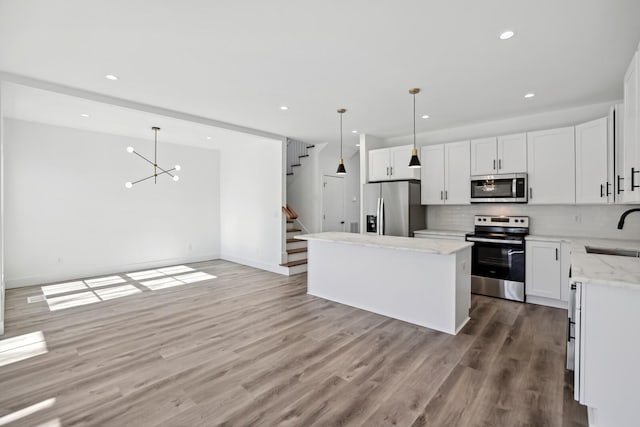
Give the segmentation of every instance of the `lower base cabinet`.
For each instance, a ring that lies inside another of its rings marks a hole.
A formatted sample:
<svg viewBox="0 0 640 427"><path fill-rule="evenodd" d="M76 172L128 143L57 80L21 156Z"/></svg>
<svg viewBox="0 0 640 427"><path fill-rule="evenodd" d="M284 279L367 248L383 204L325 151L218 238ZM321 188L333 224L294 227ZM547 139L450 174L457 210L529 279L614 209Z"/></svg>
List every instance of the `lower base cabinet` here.
<svg viewBox="0 0 640 427"><path fill-rule="evenodd" d="M554 241L544 240L531 240L527 239L526 243L525 280L526 302L562 308L566 308L569 294L569 280L570 248L568 243L561 240Z"/></svg>

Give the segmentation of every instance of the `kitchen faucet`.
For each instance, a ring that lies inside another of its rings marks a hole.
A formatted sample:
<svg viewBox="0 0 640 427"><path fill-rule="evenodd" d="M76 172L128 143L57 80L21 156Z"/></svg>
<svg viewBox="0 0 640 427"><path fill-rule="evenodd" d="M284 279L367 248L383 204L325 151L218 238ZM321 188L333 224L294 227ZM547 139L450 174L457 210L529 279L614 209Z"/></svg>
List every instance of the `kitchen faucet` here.
<svg viewBox="0 0 640 427"><path fill-rule="evenodd" d="M640 212L640 208L634 208L626 211L622 214L619 220L617 227L619 229L623 229L625 219L630 213L638 211L639 212Z"/></svg>

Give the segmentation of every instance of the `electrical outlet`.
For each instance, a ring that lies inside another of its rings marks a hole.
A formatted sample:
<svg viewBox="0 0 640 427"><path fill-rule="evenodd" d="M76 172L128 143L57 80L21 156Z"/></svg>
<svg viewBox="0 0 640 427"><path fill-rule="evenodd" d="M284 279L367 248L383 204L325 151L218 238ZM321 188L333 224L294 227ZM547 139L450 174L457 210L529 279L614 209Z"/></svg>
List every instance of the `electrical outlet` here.
<svg viewBox="0 0 640 427"><path fill-rule="evenodd" d="M574 214L574 219L575 223L580 224L581 224L582 218L581 220L581 216L580 214L576 214L575 216Z"/></svg>

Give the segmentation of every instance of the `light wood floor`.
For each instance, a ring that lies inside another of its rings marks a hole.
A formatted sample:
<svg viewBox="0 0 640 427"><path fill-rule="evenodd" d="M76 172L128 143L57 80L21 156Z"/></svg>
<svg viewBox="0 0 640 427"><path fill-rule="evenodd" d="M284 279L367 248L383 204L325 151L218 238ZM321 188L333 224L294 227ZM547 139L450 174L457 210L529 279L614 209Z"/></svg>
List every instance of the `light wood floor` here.
<svg viewBox="0 0 640 427"><path fill-rule="evenodd" d="M566 311L473 296L470 323L455 337L307 295L305 274L285 277L220 260L189 265L216 278L153 291L122 273L119 277L142 292L101 302L50 311L46 301L28 303L27 298L43 294L39 286L7 291L6 333L0 344L13 337L42 330L49 352L0 367L0 418L36 404L56 401L8 425L53 425L176 426L221 425L236 426L275 425L300 426L320 425L479 426L586 426L586 410L572 399L571 376L564 370ZM97 281L94 289L118 288L122 283L103 286ZM101 296L120 294L103 290Z"/></svg>

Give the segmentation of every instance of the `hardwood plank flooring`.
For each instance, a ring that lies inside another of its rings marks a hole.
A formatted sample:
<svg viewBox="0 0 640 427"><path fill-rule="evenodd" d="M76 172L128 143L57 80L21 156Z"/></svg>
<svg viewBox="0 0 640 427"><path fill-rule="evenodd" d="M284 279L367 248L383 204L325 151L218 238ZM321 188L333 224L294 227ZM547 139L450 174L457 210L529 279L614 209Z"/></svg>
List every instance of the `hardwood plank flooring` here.
<svg viewBox="0 0 640 427"><path fill-rule="evenodd" d="M586 409L572 399L572 373L564 370L565 311L472 295L471 320L456 337L318 298L306 294L306 274L287 277L216 259L165 270L113 275L107 279L77 281L65 287L38 286L7 290L5 336L0 339L0 351L20 360L0 366L0 425L21 426L55 425L68 426L272 426L350 425L365 426L587 426ZM44 337L46 352L40 342L24 342L39 331ZM48 301L32 297L42 296L46 288Z"/></svg>

